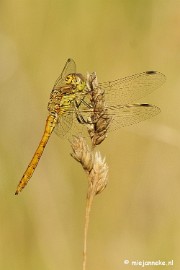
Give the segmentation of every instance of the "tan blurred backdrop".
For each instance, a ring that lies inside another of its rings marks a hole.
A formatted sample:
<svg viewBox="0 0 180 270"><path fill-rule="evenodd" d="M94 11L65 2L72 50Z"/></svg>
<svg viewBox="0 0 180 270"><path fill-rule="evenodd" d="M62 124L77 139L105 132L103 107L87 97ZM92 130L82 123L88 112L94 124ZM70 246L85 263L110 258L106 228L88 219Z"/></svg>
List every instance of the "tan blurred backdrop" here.
<svg viewBox="0 0 180 270"><path fill-rule="evenodd" d="M0 269L6 270L15 269L36 269L40 270L73 269L82 269L83 232L87 181L82 169L70 156L70 146L68 141L60 139L53 134L34 175L27 187L18 197L14 195L15 189L38 144L44 129L47 112L47 104L50 92L67 59L71 56L76 62L78 71L83 73L96 71L99 81L106 81L148 70L158 70L167 76L167 83L152 94L143 98L142 102L152 103L160 107L162 111L157 117L132 127L122 129L109 135L107 139L99 148L109 164L109 184L105 191L95 198L92 211L88 239L88 269L99 270L135 269L130 265L124 265L123 260L174 260L174 266L167 269L180 269L179 253L180 247L180 215L179 211L180 199L180 101L180 1L172 0L125 0L104 1L100 0L85 1L81 0L52 1L0 0L0 109L1 113L0 156ZM160 269L157 267L150 267L147 269Z"/></svg>

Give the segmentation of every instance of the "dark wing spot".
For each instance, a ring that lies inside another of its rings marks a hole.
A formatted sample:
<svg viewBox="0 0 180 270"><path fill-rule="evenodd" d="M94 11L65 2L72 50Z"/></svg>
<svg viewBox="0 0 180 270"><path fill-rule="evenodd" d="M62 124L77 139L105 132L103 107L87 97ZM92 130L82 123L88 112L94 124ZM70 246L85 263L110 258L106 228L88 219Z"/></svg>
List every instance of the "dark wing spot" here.
<svg viewBox="0 0 180 270"><path fill-rule="evenodd" d="M156 74L156 71L146 71L146 74Z"/></svg>
<svg viewBox="0 0 180 270"><path fill-rule="evenodd" d="M142 103L141 105L140 103L140 106L147 107L151 107L151 105L146 103Z"/></svg>

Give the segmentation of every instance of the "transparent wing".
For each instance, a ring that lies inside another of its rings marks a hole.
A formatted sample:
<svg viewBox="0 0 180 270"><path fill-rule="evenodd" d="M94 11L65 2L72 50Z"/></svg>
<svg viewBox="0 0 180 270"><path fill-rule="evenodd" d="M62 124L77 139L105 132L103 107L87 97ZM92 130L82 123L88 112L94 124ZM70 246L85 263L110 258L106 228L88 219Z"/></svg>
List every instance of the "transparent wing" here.
<svg viewBox="0 0 180 270"><path fill-rule="evenodd" d="M121 128L127 126L136 124L140 122L148 119L160 113L160 108L157 107L153 105L147 104L131 104L133 105L129 105L121 106L122 105L117 106L113 106L109 108L108 109L108 115L111 119L110 125L108 131L113 131L119 128Z"/></svg>
<svg viewBox="0 0 180 270"><path fill-rule="evenodd" d="M99 85L105 92L105 99L108 106L112 105L121 104L126 104L130 102L132 102L139 99L147 94L151 93L153 91L159 87L165 82L166 78L162 73L155 71L148 71L141 73L130 76L112 81L101 83L99 83Z"/></svg>
<svg viewBox="0 0 180 270"><path fill-rule="evenodd" d="M112 118L108 131L112 131L117 129L123 127L135 124L139 122L143 121L156 115L160 112L159 108L155 106L147 104L142 104L122 105L132 101L138 99L151 92L160 86L165 82L165 76L159 72L153 71L149 71L137 74L111 82L99 83L99 86L105 90L105 96L107 111L107 118ZM72 107L62 115L59 117L57 125L54 132L62 137L70 138L72 134L73 135L81 133L82 135L87 134L86 121L80 123L77 119L74 106L73 104ZM68 59L62 73L56 82L54 88L59 89L64 82L64 78L70 73L76 73L76 67L75 63L72 59ZM78 109L79 114L86 120L91 116L92 110L87 104L89 104L89 97L86 101L86 96L85 96L82 103Z"/></svg>
<svg viewBox="0 0 180 270"><path fill-rule="evenodd" d="M68 111L65 114L59 117L54 131L55 131L56 134L61 137L65 137L67 133L71 130L73 122L73 113Z"/></svg>
<svg viewBox="0 0 180 270"><path fill-rule="evenodd" d="M54 131L59 137L69 139L73 136L71 135L81 135L87 137L87 129L85 125L84 124L80 124L78 121L75 113L73 109L72 111L69 110L63 115L58 118L58 121ZM87 112L87 114L88 116L89 112Z"/></svg>
<svg viewBox="0 0 180 270"><path fill-rule="evenodd" d="M56 81L54 86L53 89L57 89L58 90L63 84L64 86L64 80L67 75L71 73L75 73L76 71L76 65L74 61L74 60L69 58L66 63L61 74Z"/></svg>
<svg viewBox="0 0 180 270"><path fill-rule="evenodd" d="M147 104L131 104L133 105L129 105L121 106L123 105L112 106L108 108L107 117L112 119L111 120L110 125L109 124L108 132L114 131L120 128L136 124L140 122L148 119L160 113L160 108L157 107L153 105ZM69 138L73 135L75 135L79 134L83 136L88 136L86 124L84 122L83 124L78 122L76 115L73 110L67 112L62 116L60 117L57 125L55 129L55 133L59 136L67 138ZM91 113L91 111L87 109L88 110L83 110L78 112L82 115L83 115L84 119L88 119Z"/></svg>

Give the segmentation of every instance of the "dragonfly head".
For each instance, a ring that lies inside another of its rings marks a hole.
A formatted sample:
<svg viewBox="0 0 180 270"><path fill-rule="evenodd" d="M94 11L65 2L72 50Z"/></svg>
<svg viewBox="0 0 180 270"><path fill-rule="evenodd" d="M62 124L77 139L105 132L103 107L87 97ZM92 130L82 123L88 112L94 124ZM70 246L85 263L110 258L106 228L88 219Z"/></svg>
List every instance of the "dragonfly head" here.
<svg viewBox="0 0 180 270"><path fill-rule="evenodd" d="M75 90L79 91L83 91L86 85L86 83L85 79L82 74L78 73L72 73L68 75L67 75L65 79L66 84L68 85L72 85L74 90L77 91Z"/></svg>

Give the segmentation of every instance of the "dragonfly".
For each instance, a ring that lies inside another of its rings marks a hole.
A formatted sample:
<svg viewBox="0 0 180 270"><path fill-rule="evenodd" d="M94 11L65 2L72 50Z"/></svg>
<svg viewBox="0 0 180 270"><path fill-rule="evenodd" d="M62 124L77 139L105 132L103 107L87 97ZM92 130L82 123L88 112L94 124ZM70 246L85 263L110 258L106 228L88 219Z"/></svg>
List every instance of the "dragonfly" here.
<svg viewBox="0 0 180 270"><path fill-rule="evenodd" d="M49 139L54 130L58 136L64 137L77 131L79 127L85 128L86 121L80 121L81 111L82 110L83 117L91 111L91 107L88 100L89 92L87 85L87 79L80 73L76 73L76 65L73 59L68 59L64 67L62 72L56 81L50 95L48 106L48 111L49 113L47 118L43 135L39 144L32 158L17 187L15 194L19 194L29 181L33 174L37 166ZM144 103L139 103L131 104L135 101L150 93L159 87L165 82L166 78L162 73L155 71L148 71L140 73L111 81L100 83L97 85L105 92L105 103L107 114L112 118L108 128L108 132L115 129L134 124L152 117L158 114L160 110L157 106Z"/></svg>

